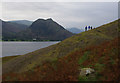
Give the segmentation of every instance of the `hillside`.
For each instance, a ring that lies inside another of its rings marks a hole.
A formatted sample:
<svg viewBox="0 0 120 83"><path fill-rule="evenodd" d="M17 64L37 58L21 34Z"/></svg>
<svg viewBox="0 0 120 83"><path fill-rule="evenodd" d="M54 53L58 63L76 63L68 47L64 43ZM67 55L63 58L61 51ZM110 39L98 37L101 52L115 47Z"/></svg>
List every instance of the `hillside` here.
<svg viewBox="0 0 120 83"><path fill-rule="evenodd" d="M6 40L11 39L15 39L16 38L16 34L22 31L26 28L27 28L27 26L22 24L13 23L9 22L7 22L0 20L2 23L2 32L3 40L4 40L8 39Z"/></svg>
<svg viewBox="0 0 120 83"><path fill-rule="evenodd" d="M38 75L38 78L35 76L37 78L33 79L32 79L33 77L27 77L29 78L23 77L20 79L23 80L38 80L40 74L40 76L44 76L39 80L49 80L49 75L51 78L51 80L66 80L68 79L77 80L79 79L75 79L79 76L75 74L77 73L78 75L78 66L75 66L79 63L75 62L78 61L77 54L80 58L85 52L85 56L89 55L90 56L94 58L89 58L89 59L94 62L91 62L91 64L84 63L88 65L88 66L92 65L92 63L97 63L96 60L97 62L99 58L99 54L101 57L101 51L103 55L104 51L104 48L108 50L108 49L113 50L111 49L112 47L113 49L115 45L115 52L113 51L113 55L110 56L117 57L117 54L116 55L117 50L116 43L117 43L116 38L118 37L118 31L120 27L120 24L118 29L118 20L107 24L106 24L95 29L94 29L84 32L81 33L71 37L57 44L32 52L24 55L18 56L8 61L4 61L3 66L3 73L5 76L5 78L8 76L12 75L16 75L16 73L18 73L20 74L16 76L15 76L16 78L10 78L11 80L15 79L21 74L22 75L22 73L26 72L24 76L26 75L28 76L29 74L34 76L35 75ZM62 60L61 59L66 56L69 60L70 59L71 63L67 62L66 58ZM79 65L82 67L84 67L83 62L82 64L80 59ZM55 73L55 72L59 72L57 71L61 72L60 76L59 78L59 74ZM107 60L109 61L109 59L104 59L102 59L106 61L105 64L107 64ZM112 51L109 51L107 52L112 54ZM107 57L108 55L106 52L105 56ZM101 66L101 63L100 65L98 61L98 66ZM53 71L55 67L55 71L52 72L51 70L52 69ZM59 65L59 61L63 61L60 63ZM38 70L34 70L36 67ZM88 51L90 50L91 52L89 53ZM89 60L83 59L84 60L88 61ZM51 65L53 65L53 66L51 69ZM36 73L33 71L37 71L37 73ZM113 59L116 61L116 58ZM50 75L55 75L53 78L53 76ZM110 43L108 42L112 42L112 44ZM115 42L110 41L112 40ZM41 69L43 69L44 70L39 70ZM56 67L57 65L58 67L58 68ZM49 74L47 72L48 70ZM56 78L54 78L55 76L56 76ZM10 80L8 79L6 79L6 80ZM111 45L111 48L109 48L110 47ZM47 64L50 63L52 64ZM109 72L106 74L107 75ZM94 56L92 55L96 55ZM116 56L114 56L115 54ZM57 63L58 61L58 65ZM44 65L45 63L45 67ZM48 68L49 66L50 68ZM115 71L117 71L116 69ZM51 72L49 72L50 70ZM27 72L28 74L26 74ZM68 78L69 75L69 79ZM109 43L106 43L107 42ZM94 53L91 53L92 52ZM75 60L74 59L75 57ZM95 62L94 61L95 59ZM71 65L73 66L70 66ZM60 70L59 69L60 67ZM111 70L110 71L111 73ZM12 73L13 71L13 74ZM41 73L38 73L39 72ZM75 73L72 73L73 72ZM71 73L73 74L70 74ZM66 76L63 76L64 75ZM58 75L58 78L57 77ZM33 74L34 73L34 75Z"/></svg>
<svg viewBox="0 0 120 83"><path fill-rule="evenodd" d="M119 81L119 66L118 61L119 63L118 56L118 39L120 39L120 38L116 38L110 41L104 42L102 44L95 46L94 45L86 48L84 49L79 49L69 54L68 55L61 58L52 62L45 62L41 65L43 66L37 66L33 69L30 71L29 71L22 73L9 73L3 76L3 80L14 81L18 81L16 80L23 81L67 81L65 80L70 81L115 81L115 82ZM95 69L95 76L91 78L90 76L79 76L79 69L82 68L87 68L89 67ZM9 79L7 78L8 76L10 77Z"/></svg>
<svg viewBox="0 0 120 83"><path fill-rule="evenodd" d="M73 35L72 33L68 31L63 27L54 21L50 18L51 19L45 19L47 20L41 19L39 19L32 23L33 24L29 27L32 33L33 33L33 37L39 40L64 40L64 39L69 37Z"/></svg>
<svg viewBox="0 0 120 83"><path fill-rule="evenodd" d="M5 22L1 23L3 24L3 40L14 40L29 41L33 41L33 39L37 41L50 40L58 41L58 40L60 41L65 39L74 35L74 34L68 31L63 27L51 19L45 19L47 20L41 19L37 19L37 20L33 22L30 26L24 25L23 27L23 22L21 23L17 23L22 21L13 22L15 21ZM24 27L25 26L27 27Z"/></svg>
<svg viewBox="0 0 120 83"><path fill-rule="evenodd" d="M13 21L7 21L10 22L20 24L26 25L29 26L33 23L33 21L25 20L15 20Z"/></svg>

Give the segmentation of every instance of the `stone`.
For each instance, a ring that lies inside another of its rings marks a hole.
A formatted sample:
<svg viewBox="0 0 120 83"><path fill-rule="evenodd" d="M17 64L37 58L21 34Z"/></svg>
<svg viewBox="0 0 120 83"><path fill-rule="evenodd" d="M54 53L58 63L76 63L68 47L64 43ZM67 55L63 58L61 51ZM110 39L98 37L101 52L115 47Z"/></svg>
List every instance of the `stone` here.
<svg viewBox="0 0 120 83"><path fill-rule="evenodd" d="M87 76L94 73L96 71L94 69L90 68L84 68L80 69L80 76Z"/></svg>

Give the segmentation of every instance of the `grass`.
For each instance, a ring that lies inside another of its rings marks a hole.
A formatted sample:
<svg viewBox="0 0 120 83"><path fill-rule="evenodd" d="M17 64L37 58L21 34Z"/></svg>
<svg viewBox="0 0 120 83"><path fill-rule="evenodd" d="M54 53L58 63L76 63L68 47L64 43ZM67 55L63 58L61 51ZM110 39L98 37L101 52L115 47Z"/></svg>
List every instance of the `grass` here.
<svg viewBox="0 0 120 83"><path fill-rule="evenodd" d="M89 81L89 78L85 76L79 76L78 80L81 81Z"/></svg>
<svg viewBox="0 0 120 83"><path fill-rule="evenodd" d="M3 57L2 59L2 63L5 63L6 62L19 56L20 55L16 56L11 56Z"/></svg>
<svg viewBox="0 0 120 83"><path fill-rule="evenodd" d="M96 71L98 72L102 71L105 66L104 64L96 63L94 66Z"/></svg>
<svg viewBox="0 0 120 83"><path fill-rule="evenodd" d="M81 64L88 59L88 54L91 52L87 51L86 51L83 56L79 59L78 63Z"/></svg>
<svg viewBox="0 0 120 83"><path fill-rule="evenodd" d="M11 77L10 81L15 79L14 77L12 78L13 75L16 75L16 79L19 79L21 81L54 81L58 81L62 80L62 81L66 80L71 81L109 81L118 80L119 72L118 74L119 69L117 68L118 66L118 61L117 50L114 50L114 54L111 50L114 49L112 48L117 49L118 39L114 39L114 40L108 42L104 42L101 44L96 46L96 45L91 47L91 46L84 49L80 49L75 51L68 55L60 58L58 59L54 59L50 61L48 60L47 62L43 62L42 66L37 66L28 72L28 71L21 73L17 74L11 73L12 74L7 74L4 76L3 77L4 80L8 80L7 77ZM90 76L79 76L79 67L83 67L86 68L91 65L91 69L92 67L95 71L94 75ZM110 57L113 57L113 61L116 62L113 64L109 61L111 61ZM109 50L106 52L102 51L102 49L104 49ZM90 56L94 54L94 55L97 55L93 57ZM107 55L111 53L112 54L111 56ZM84 59L83 61L81 60L82 58ZM104 53L104 55L101 54ZM102 59L102 63L101 61ZM81 63L78 63L79 62Z"/></svg>

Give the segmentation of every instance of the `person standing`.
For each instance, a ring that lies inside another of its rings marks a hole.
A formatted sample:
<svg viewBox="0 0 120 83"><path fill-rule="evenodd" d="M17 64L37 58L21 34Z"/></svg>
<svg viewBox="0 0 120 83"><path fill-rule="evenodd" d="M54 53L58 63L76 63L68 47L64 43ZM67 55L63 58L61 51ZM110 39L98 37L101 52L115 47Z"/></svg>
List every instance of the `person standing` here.
<svg viewBox="0 0 120 83"><path fill-rule="evenodd" d="M88 27L89 31L91 27L89 25Z"/></svg>
<svg viewBox="0 0 120 83"><path fill-rule="evenodd" d="M91 28L92 30L92 25Z"/></svg>
<svg viewBox="0 0 120 83"><path fill-rule="evenodd" d="M85 28L85 31L87 31L87 25Z"/></svg>

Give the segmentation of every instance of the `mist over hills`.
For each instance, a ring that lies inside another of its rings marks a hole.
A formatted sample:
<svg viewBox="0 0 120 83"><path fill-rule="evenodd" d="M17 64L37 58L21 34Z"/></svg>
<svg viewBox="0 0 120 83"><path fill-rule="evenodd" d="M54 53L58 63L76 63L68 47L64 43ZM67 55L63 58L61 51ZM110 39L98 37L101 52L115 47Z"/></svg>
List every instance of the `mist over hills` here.
<svg viewBox="0 0 120 83"><path fill-rule="evenodd" d="M77 33L76 34L83 32L84 30L74 27L72 28L67 28L67 30L73 33Z"/></svg>
<svg viewBox="0 0 120 83"><path fill-rule="evenodd" d="M13 40L20 40L24 41L29 40L29 41L36 40L38 41L43 40L64 40L64 39L69 37L73 35L74 35L74 34L68 31L63 27L56 22L54 21L50 18L51 19L37 19L37 20L33 22L24 20L20 21L12 21L6 22L2 21L3 35L3 39L4 41ZM29 27L28 24L29 22L29 24L32 23Z"/></svg>

